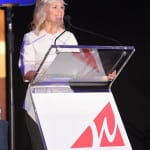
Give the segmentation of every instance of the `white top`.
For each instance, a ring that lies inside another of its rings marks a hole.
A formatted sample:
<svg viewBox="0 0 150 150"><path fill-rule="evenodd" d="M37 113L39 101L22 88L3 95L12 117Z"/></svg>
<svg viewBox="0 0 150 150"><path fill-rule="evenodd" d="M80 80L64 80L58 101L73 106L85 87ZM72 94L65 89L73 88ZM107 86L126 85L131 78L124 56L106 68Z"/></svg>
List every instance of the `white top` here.
<svg viewBox="0 0 150 150"><path fill-rule="evenodd" d="M19 66L22 72L22 76L24 76L28 71L33 70L37 70L39 66L45 55L52 45L56 44L57 45L76 45L78 44L76 39L72 32L67 31L62 34L56 41L56 43L54 43L56 38L63 32L59 32L53 35L46 32L45 30L41 31L39 35L36 35L33 30L29 32L24 35L23 40L21 51L20 50ZM29 84L26 94L24 106L23 107L32 118L35 121L37 121L35 112L35 108L33 106L33 102L31 97L32 89ZM51 49L49 54L46 60L46 64L44 61L44 65L51 63L57 55L56 53L56 49ZM60 92L60 87L55 85L50 88L46 88L42 89L47 91L44 92ZM62 93L64 90L68 92L73 92L69 85L66 85L63 89L61 88ZM36 89L37 91L39 90L37 89Z"/></svg>
<svg viewBox="0 0 150 150"><path fill-rule="evenodd" d="M29 32L24 35L23 40L21 51L20 50L19 66L21 70L23 77L28 71L33 70L37 70L46 53L52 45L56 44L57 45L76 45L78 44L74 34L68 31L64 32L56 41L56 43L55 44L55 39L63 32L57 32L57 33L53 35L46 32L47 31L42 30L39 35L37 35L32 31ZM51 49L49 55L46 60L47 64L49 64L53 61L56 56L56 49ZM45 64L46 66L46 63Z"/></svg>

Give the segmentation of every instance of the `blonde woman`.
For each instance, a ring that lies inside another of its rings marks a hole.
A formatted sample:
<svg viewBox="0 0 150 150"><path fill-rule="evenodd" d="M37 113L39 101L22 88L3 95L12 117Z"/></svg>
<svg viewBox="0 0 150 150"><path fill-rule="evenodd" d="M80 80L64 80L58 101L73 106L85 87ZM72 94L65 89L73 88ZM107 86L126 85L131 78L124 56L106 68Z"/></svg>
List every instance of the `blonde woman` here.
<svg viewBox="0 0 150 150"><path fill-rule="evenodd" d="M19 66L21 70L24 81L28 81L30 82L33 78L40 64L49 48L54 44L61 45L76 45L78 44L76 39L74 35L70 31L66 31L64 25L63 18L64 20L65 11L65 7L66 3L62 0L37 0L34 11L33 16L33 20L31 23L31 31L25 34L23 38L22 46L20 51ZM24 105L25 114L25 118L27 126L28 131L30 136L32 146L28 149L33 150L41 150L45 149L42 141L43 141L39 132L39 130L36 123L33 105L31 100L30 91L28 87L26 94ZM49 55L44 64L49 64L53 61L57 54L55 49L49 52L53 55ZM55 41L58 36L57 43L55 43L56 41Z"/></svg>
<svg viewBox="0 0 150 150"><path fill-rule="evenodd" d="M57 39L57 45L77 45L77 41L74 35L70 32L65 30L63 19L65 14L65 7L66 3L62 0L38 0L36 3L33 16L33 20L31 24L32 28L32 30L24 35L22 46L20 53L19 66L21 69L22 75L25 81L26 80L31 81L34 75L35 75L35 71L39 66L44 56L48 50L50 46L54 44L56 38L62 33L64 34L61 37ZM48 64L52 62L55 57L55 55L51 55L52 57L47 58Z"/></svg>

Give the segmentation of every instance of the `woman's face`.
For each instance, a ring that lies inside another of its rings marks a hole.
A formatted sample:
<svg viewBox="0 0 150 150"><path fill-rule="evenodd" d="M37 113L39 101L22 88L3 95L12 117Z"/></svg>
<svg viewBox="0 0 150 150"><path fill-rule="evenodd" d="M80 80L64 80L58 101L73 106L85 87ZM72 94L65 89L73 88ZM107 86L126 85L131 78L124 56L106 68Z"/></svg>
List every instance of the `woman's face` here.
<svg viewBox="0 0 150 150"><path fill-rule="evenodd" d="M47 17L46 21L52 24L62 24L63 22L64 12L65 8L64 4L60 1L55 1L57 2L54 2L48 5L46 13L47 16L46 19Z"/></svg>

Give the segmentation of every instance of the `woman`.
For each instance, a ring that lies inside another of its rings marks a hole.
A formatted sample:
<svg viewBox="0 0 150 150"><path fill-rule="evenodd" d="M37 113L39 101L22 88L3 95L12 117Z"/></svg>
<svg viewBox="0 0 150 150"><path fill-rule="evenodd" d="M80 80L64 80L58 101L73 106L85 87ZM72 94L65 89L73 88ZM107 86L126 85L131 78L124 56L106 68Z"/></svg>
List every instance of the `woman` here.
<svg viewBox="0 0 150 150"><path fill-rule="evenodd" d="M65 12L65 7L66 3L62 0L38 0L36 4L33 16L32 26L32 30L28 33L25 34L24 37L20 56L19 65L21 69L24 80L31 81L34 75L35 75L35 71L39 66L39 65L44 57L50 46L54 44L61 45L77 45L77 41L74 35L70 32L65 30L63 20ZM49 63L52 62L55 57L55 55L51 55L47 60ZM53 53L54 54L56 52L52 51L51 50L50 54ZM59 35L62 35L56 40L58 41L55 41L56 39Z"/></svg>
<svg viewBox="0 0 150 150"><path fill-rule="evenodd" d="M65 7L66 3L62 0L37 0L35 7L33 16L33 20L31 24L31 31L25 34L23 40L21 49L20 54L19 62L19 66L21 70L24 81L28 81L30 82L33 78L39 66L48 50L53 44L62 45L76 45L78 44L76 39L74 35L70 32L65 30L64 24L63 20L65 12ZM25 113L27 126L31 138L32 148L29 149L36 150L40 150L44 149L41 137L40 136L36 122L33 106L30 95L30 91L28 86L25 99L24 108L27 113ZM49 52L53 55L49 55L44 64L50 64L56 56L55 49L54 49ZM56 38L59 37L58 39Z"/></svg>
<svg viewBox="0 0 150 150"><path fill-rule="evenodd" d="M19 66L21 69L22 75L25 81L31 81L35 75L36 71L41 63L45 55L51 46L51 45L55 44L60 45L77 45L78 43L74 35L70 32L65 30L64 24L63 20L65 12L65 7L66 3L62 0L38 0L36 3L33 16L33 20L31 24L32 26L32 30L24 35L22 46L20 53ZM29 87L27 90L24 106L25 109L28 114L26 114L26 120L29 131L33 145L33 150L40 150L44 149L42 141L36 124L35 125L36 119L32 102ZM50 54L44 63L45 66L41 68L46 68L46 64L50 64L53 61L57 54L55 49L51 49Z"/></svg>

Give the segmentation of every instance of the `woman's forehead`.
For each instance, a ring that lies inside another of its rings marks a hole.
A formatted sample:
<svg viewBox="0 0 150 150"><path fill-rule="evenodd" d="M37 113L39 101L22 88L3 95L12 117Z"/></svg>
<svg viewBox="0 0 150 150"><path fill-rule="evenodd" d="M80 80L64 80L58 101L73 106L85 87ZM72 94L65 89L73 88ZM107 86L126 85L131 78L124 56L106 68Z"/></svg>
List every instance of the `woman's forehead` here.
<svg viewBox="0 0 150 150"><path fill-rule="evenodd" d="M64 5L64 3L60 1L55 1L51 3L47 3L50 5Z"/></svg>
<svg viewBox="0 0 150 150"><path fill-rule="evenodd" d="M60 3L64 4L66 3L62 0L46 0L43 2L51 4L56 3Z"/></svg>

